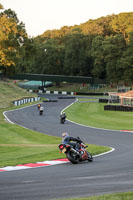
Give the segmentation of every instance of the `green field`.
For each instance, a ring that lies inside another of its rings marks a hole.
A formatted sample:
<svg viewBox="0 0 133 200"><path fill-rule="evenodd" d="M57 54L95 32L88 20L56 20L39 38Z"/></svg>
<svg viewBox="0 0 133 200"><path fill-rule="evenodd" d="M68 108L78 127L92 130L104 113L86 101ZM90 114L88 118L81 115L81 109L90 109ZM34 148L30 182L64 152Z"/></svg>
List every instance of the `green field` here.
<svg viewBox="0 0 133 200"><path fill-rule="evenodd" d="M107 129L120 130L133 130L133 112L112 111L104 111L104 103L97 103L89 102L84 103L76 102L70 107L65 110L68 119L76 122L82 124L94 127ZM80 98L79 100L81 100Z"/></svg>
<svg viewBox="0 0 133 200"><path fill-rule="evenodd" d="M10 107L12 106L12 101L14 101L22 98L23 97L32 97L37 96L33 93L31 94L25 90L22 89L16 86L18 85L12 81L8 80L4 81L0 81L0 109Z"/></svg>
<svg viewBox="0 0 133 200"><path fill-rule="evenodd" d="M66 200L133 200L133 192L126 192L124 193L120 193L112 194L97 196L89 197L79 198L75 198L63 199Z"/></svg>
<svg viewBox="0 0 133 200"><path fill-rule="evenodd" d="M0 167L7 166L12 166L17 164L34 163L40 161L50 160L60 158L64 158L66 154L60 154L59 151L58 146L61 142L61 138L57 137L54 137L46 135L33 131L22 128L16 125L4 124L3 123L0 127ZM90 144L88 148L88 149L92 154L93 155L101 153L109 150L109 148L107 147L95 146L97 145Z"/></svg>

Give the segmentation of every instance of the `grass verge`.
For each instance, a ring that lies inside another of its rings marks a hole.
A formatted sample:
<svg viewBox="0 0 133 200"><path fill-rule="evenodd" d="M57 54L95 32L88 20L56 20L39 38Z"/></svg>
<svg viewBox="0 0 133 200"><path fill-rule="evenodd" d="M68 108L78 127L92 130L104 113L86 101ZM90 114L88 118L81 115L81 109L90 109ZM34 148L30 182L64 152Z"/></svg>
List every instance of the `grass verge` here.
<svg viewBox="0 0 133 200"><path fill-rule="evenodd" d="M124 193L118 193L105 195L99 196L88 197L80 198L68 198L63 200L132 200L133 198L133 192L126 192Z"/></svg>
<svg viewBox="0 0 133 200"><path fill-rule="evenodd" d="M9 166L13 166L18 164L33 163L40 161L50 160L55 159L61 158L65 158L65 154L59 154L59 151L58 146L61 142L61 138L58 137L45 135L31 130L25 129L16 125L9 124L5 123L0 125L0 167ZM110 148L105 146L99 146L91 144L89 144L88 147L88 151L90 151L93 155L102 153L110 150Z"/></svg>
<svg viewBox="0 0 133 200"><path fill-rule="evenodd" d="M86 125L94 127L107 129L120 130L133 130L132 124L133 120L133 112L112 111L104 111L104 105L106 105L102 103L88 102L84 103L76 102L70 107L65 110L66 113L68 117L68 119L84 125Z"/></svg>

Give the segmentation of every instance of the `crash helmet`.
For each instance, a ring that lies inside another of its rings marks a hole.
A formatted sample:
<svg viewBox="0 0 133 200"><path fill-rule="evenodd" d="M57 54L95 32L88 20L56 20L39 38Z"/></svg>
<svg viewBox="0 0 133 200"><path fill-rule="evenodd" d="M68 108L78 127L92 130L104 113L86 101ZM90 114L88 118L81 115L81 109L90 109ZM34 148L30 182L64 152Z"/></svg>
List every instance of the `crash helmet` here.
<svg viewBox="0 0 133 200"><path fill-rule="evenodd" d="M67 132L63 132L62 135L63 138L67 137L68 136L69 136Z"/></svg>

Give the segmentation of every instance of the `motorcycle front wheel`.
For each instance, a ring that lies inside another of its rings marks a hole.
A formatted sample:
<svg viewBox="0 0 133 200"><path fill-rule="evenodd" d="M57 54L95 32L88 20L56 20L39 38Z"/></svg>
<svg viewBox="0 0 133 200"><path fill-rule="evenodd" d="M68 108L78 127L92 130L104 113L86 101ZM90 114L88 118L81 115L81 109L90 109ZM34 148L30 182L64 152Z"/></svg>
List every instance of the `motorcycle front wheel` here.
<svg viewBox="0 0 133 200"><path fill-rule="evenodd" d="M66 154L67 157L70 162L74 164L78 164L79 163L79 159L78 156L73 153L74 152L68 151Z"/></svg>
<svg viewBox="0 0 133 200"><path fill-rule="evenodd" d="M88 158L88 162L93 162L93 158L91 154L88 152L87 151Z"/></svg>

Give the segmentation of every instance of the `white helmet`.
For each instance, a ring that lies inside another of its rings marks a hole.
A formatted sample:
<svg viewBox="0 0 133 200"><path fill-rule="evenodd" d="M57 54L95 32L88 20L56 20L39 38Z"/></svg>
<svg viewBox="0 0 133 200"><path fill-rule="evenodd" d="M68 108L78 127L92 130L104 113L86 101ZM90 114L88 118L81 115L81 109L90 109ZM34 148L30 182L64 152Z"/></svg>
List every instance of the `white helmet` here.
<svg viewBox="0 0 133 200"><path fill-rule="evenodd" d="M66 137L69 136L67 132L63 132L62 135L62 137Z"/></svg>

